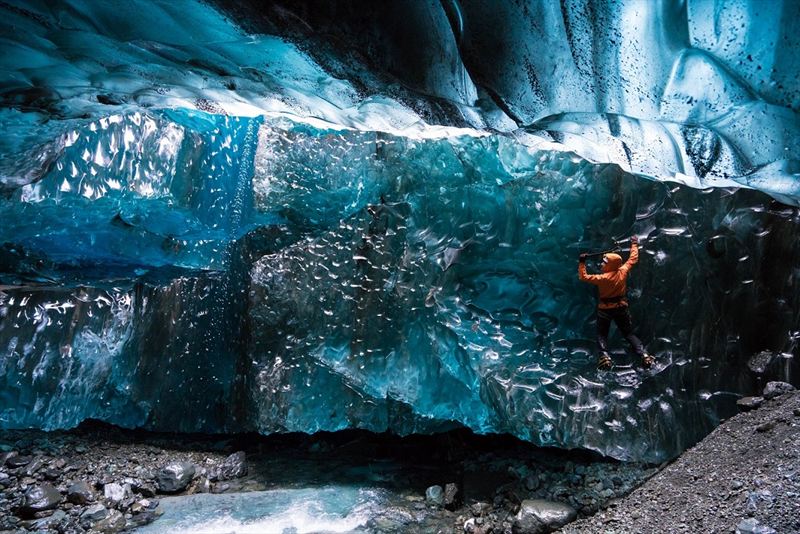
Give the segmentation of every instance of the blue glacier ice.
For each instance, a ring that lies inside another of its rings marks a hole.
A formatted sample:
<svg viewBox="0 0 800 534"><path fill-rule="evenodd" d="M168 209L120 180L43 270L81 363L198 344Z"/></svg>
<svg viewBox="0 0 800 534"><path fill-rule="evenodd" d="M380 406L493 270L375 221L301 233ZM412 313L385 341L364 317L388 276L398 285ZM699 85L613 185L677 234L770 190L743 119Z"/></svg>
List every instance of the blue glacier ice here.
<svg viewBox="0 0 800 534"><path fill-rule="evenodd" d="M467 0L410 3L249 1L139 0L123 3L30 0L0 3L0 119L5 133L0 143L0 428L70 428L91 417L128 427L189 432L308 432L357 428L406 434L465 426L481 433L506 432L540 445L588 448L621 459L660 461L680 453L733 411L735 400L770 377L798 382L798 245L800 150L800 3L759 1L489 3ZM643 240L642 259L629 284L638 331L660 362L653 372L642 371L616 338L615 372L597 373L594 353L593 292L576 279L577 254L636 234Z"/></svg>

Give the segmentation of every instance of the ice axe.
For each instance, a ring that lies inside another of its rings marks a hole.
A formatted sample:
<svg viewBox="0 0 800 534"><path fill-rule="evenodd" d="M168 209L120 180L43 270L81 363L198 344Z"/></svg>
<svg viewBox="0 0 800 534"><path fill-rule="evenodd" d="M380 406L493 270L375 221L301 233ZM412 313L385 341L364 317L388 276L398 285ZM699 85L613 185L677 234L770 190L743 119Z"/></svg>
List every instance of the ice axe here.
<svg viewBox="0 0 800 534"><path fill-rule="evenodd" d="M599 252L593 252L585 253L585 257L588 259L589 258L601 257L606 254L612 253L629 252L631 249L622 249L621 246L630 243L630 238L619 240L614 240L614 245L612 249L607 250ZM643 248L640 239L639 243L639 248Z"/></svg>

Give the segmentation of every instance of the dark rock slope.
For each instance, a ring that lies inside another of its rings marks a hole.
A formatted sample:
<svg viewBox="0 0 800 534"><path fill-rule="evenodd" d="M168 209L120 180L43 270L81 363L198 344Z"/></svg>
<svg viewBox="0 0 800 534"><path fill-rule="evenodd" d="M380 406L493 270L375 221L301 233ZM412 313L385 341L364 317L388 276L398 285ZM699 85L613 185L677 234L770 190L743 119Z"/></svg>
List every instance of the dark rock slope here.
<svg viewBox="0 0 800 534"><path fill-rule="evenodd" d="M706 438L625 498L614 502L605 510L593 516L570 524L560 531L564 534L595 532L632 533L698 533L800 533L800 392L794 391L765 401L757 409L736 415L717 428Z"/></svg>

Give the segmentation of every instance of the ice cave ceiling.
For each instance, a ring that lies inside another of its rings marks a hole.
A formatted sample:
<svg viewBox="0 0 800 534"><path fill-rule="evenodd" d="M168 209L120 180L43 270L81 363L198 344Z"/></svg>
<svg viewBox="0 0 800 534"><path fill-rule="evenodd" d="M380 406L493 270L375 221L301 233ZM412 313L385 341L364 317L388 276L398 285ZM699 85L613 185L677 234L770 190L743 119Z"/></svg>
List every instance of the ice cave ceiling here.
<svg viewBox="0 0 800 534"><path fill-rule="evenodd" d="M1 1L0 136L0 427L63 428L93 417L126 426L210 432L334 430L353 427L402 433L431 432L461 424L480 432L509 432L538 444L590 448L618 458L660 460L677 454L730 412L734 399L768 376L797 380L800 302L797 236L800 199L800 2L592 0L515 1L443 0L439 2L169 0L97 1ZM634 233L644 240L643 258L630 282L639 332L662 363L654 373L642 372L621 349L616 373L596 372L593 337L593 293L576 279L576 255Z"/></svg>

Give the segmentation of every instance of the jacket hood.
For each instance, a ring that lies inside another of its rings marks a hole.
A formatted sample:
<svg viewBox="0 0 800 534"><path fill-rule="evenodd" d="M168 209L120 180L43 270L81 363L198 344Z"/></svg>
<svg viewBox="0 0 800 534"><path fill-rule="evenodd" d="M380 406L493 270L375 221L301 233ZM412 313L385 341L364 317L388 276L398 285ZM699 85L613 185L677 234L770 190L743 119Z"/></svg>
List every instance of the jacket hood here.
<svg viewBox="0 0 800 534"><path fill-rule="evenodd" d="M608 253L603 256L604 261L602 267L602 272L610 272L618 270L622 264L622 260L621 256L615 253Z"/></svg>

